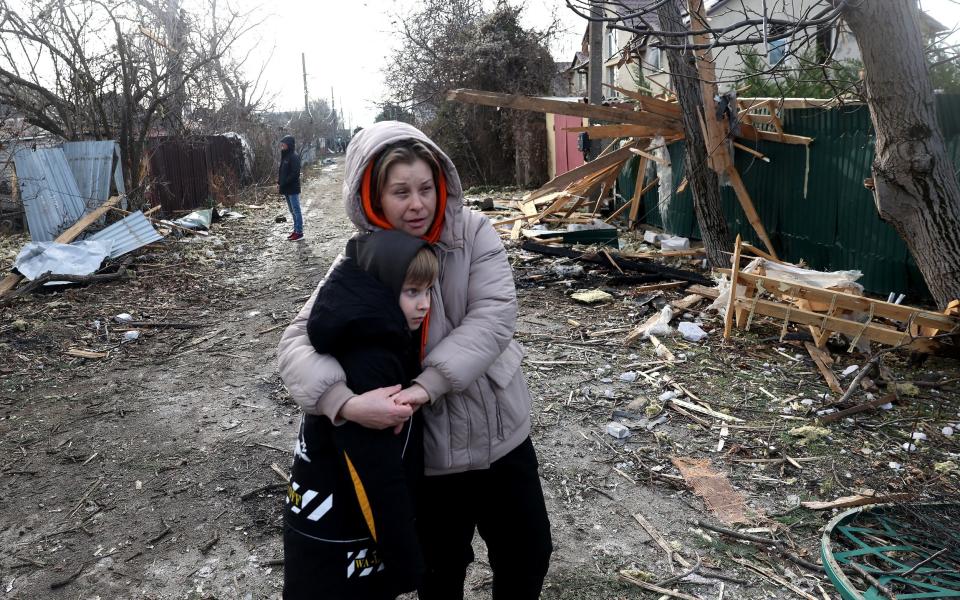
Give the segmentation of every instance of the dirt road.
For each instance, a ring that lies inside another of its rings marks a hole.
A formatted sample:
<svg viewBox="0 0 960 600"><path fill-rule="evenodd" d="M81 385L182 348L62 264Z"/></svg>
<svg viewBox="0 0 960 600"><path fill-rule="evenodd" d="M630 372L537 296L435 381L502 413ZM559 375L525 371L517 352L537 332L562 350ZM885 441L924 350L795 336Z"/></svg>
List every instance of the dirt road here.
<svg viewBox="0 0 960 600"><path fill-rule="evenodd" d="M309 172L303 194L306 241L288 243L289 224L273 222L286 207L274 196L251 197L239 209L248 217L215 225L212 236L186 238L137 255L137 280L31 297L0 308L0 474L0 596L21 599L54 598L248 599L279 598L282 584L281 511L284 490L278 472L288 468L299 413L277 377L276 345L283 327L298 310L353 230L341 210L341 163ZM709 516L670 466L669 457L716 447L718 430L676 416L623 442L603 433L612 412L639 396L653 397L672 386L654 368L635 381L621 376L631 364L657 364L652 349L624 350L621 331L642 319L650 308L631 299L597 308L573 304L562 285L543 287L538 258L511 251L522 306L516 335L528 351L525 369L535 395L533 438L539 453L556 549L543 598L635 598L646 593L616 578L621 569L635 567L657 580L671 575L665 553L632 517L639 513L691 559L703 555L704 567L720 567L727 598L791 598L792 593L722 558L732 547L690 525ZM820 384L792 357L751 359L748 346L734 365L710 349L684 346L690 356L716 365L698 373L682 362L672 371L715 405L766 414L755 384L730 378L733 370L762 375L769 395L813 395ZM788 514L799 495L832 495L815 463L789 477L736 462L728 467L750 491L750 510ZM478 561L468 577L468 598L489 598L489 570L478 542ZM782 523L807 522L798 550L815 559L815 534L823 518L806 513ZM806 573L778 564L779 576L816 593ZM683 591L717 598L722 580L710 579ZM761 443L734 429L729 444L742 452ZM123 326L112 318L128 312L136 321L177 325L172 327ZM65 353L72 348L109 354L101 359L78 358ZM139 340L121 343L125 328L139 330ZM587 336L590 331L612 330L619 336ZM831 462L834 479L845 467Z"/></svg>

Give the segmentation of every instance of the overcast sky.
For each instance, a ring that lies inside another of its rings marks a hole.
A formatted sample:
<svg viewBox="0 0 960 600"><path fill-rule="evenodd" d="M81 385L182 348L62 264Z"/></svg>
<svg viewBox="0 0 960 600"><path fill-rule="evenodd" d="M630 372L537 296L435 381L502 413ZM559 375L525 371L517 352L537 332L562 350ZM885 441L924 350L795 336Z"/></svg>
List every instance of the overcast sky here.
<svg viewBox="0 0 960 600"><path fill-rule="evenodd" d="M338 107L343 104L345 117L353 127L371 124L377 112L376 103L386 97L382 72L387 57L397 45L396 15L405 14L417 5L416 0L369 0L301 2L283 1L265 4L260 0L234 0L233 4L258 12L264 21L249 41L255 48L251 62L261 64L269 58L265 87L275 98L274 107L281 110L296 110L303 105L303 81L301 69L301 52L306 55L307 83L311 97L330 98L332 86ZM552 45L555 60L569 61L579 45L585 23L566 8L563 0L529 0L525 3L524 24L529 27L546 28L557 15L563 29ZM921 0L921 7L948 27L954 28L960 20L960 6L956 0Z"/></svg>

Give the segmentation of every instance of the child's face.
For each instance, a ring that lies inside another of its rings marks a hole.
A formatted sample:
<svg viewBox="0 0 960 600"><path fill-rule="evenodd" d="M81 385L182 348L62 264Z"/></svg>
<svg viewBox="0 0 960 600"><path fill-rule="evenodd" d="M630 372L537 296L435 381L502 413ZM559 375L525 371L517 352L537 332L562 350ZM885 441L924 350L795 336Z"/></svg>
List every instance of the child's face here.
<svg viewBox="0 0 960 600"><path fill-rule="evenodd" d="M402 289L399 301L400 307L407 321L407 324L410 330L415 330L421 326L429 310L431 302L430 297L431 285L415 285L405 282Z"/></svg>

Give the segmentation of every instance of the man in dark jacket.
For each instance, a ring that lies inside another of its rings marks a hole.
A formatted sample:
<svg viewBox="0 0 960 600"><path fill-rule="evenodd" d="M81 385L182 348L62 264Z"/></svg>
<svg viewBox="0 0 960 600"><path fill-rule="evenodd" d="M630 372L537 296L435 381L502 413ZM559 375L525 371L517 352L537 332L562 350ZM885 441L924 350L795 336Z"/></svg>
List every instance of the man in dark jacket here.
<svg viewBox="0 0 960 600"><path fill-rule="evenodd" d="M295 140L293 136L287 135L281 139L280 144L281 155L278 178L279 193L284 196L293 219L293 231L287 239L291 241L297 241L303 239L303 223L300 205L300 171L301 163L299 155L295 151Z"/></svg>

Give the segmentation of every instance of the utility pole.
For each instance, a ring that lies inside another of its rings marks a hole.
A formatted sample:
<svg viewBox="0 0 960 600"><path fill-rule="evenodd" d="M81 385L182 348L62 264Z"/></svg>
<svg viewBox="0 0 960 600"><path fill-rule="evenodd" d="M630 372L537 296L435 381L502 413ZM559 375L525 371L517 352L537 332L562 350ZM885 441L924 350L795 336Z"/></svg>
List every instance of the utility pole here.
<svg viewBox="0 0 960 600"><path fill-rule="evenodd" d="M308 95L307 76L305 62L305 53L301 53L302 61L303 86L304 94L304 112L312 117L310 113Z"/></svg>

